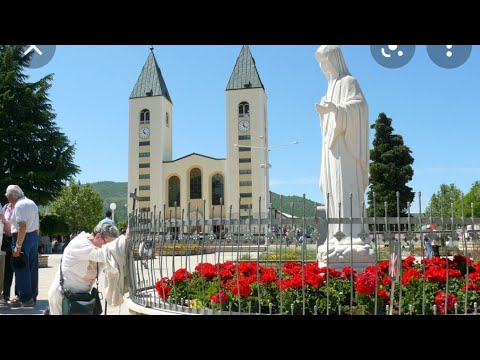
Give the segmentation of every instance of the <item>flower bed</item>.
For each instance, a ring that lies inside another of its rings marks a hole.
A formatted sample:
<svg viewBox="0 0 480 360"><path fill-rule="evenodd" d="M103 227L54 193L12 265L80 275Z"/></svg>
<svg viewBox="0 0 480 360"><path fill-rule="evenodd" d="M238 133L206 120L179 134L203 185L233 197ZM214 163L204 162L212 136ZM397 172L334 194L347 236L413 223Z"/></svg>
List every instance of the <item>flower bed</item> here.
<svg viewBox="0 0 480 360"><path fill-rule="evenodd" d="M298 262L287 262L283 264L281 271L252 262L241 262L237 265L229 261L221 264L204 263L197 265L193 274L184 269L178 269L171 278L164 278L156 282L155 288L161 299L196 309L208 309L242 312L257 312L277 314L291 313L302 314L305 306L305 314L327 314L327 307L330 314L344 313L365 314L385 314L386 305L390 305L391 280L388 274L388 261L380 261L377 266L369 266L361 275L347 266L341 271L328 268L328 287L327 283L327 268L318 268L318 263L307 263L303 266ZM416 262L412 256L404 260L401 281L395 288L393 307L396 313L399 308L398 300L400 288L402 292L401 303L402 313L423 314L432 314L436 311L440 314L455 312L455 302L463 309L468 281L468 292L467 309L469 313L476 311L474 304L480 304L480 263L469 260L469 276L466 276L466 257L456 255L452 261L442 258L426 259L423 264ZM353 299L351 308L351 294Z"/></svg>

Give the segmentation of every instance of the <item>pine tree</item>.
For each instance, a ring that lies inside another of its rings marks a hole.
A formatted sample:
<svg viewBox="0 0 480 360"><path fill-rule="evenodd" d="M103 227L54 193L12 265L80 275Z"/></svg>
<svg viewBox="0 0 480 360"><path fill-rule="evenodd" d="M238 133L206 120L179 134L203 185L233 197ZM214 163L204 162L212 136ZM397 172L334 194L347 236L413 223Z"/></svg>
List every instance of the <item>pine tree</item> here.
<svg viewBox="0 0 480 360"><path fill-rule="evenodd" d="M27 56L23 55L23 46L12 46L0 45L0 174L0 191L4 191L9 184L16 184L20 186L28 197L35 201L39 205L43 205L56 196L67 181L79 172L79 168L73 161L75 149L74 145L70 144L66 135L60 131L55 122L56 115L53 111L48 95L53 79L53 74L44 77L38 81L30 83L25 72L31 53Z"/></svg>
<svg viewBox="0 0 480 360"><path fill-rule="evenodd" d="M387 216L397 216L397 207L396 192L399 191L399 197L400 211L402 215L406 215L407 202L412 202L414 198L414 192L407 184L412 178L414 172L412 166L414 160L409 149L404 143L401 135L393 134L392 119L388 118L384 113L380 113L378 118L371 128L375 130L375 135L373 143L373 148L370 152L370 187L367 194L369 206L368 209L368 215L373 217L373 192L375 192L376 198L376 217L385 216L384 202L388 203Z"/></svg>

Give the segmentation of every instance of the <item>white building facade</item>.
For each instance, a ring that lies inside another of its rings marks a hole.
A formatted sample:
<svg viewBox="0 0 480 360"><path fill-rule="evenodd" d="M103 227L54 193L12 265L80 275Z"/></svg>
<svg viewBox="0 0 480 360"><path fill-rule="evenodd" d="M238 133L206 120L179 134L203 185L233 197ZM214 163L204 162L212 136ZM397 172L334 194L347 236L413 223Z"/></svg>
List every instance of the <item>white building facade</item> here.
<svg viewBox="0 0 480 360"><path fill-rule="evenodd" d="M152 48L129 99L129 159L128 190L130 195L136 191L136 208L140 211L164 211L167 218L171 216L181 219L181 208L187 212L190 203L190 220L213 219L228 216L232 204L232 218L247 217L251 206L251 215L258 216L259 196L262 203L261 209L262 215L266 216L269 202L268 128L267 113L267 97L249 48L246 44L242 48L226 88L226 157L215 158L200 154L194 153L172 160L173 130L175 122L173 114L173 104ZM133 197L129 196L128 208L132 209Z"/></svg>

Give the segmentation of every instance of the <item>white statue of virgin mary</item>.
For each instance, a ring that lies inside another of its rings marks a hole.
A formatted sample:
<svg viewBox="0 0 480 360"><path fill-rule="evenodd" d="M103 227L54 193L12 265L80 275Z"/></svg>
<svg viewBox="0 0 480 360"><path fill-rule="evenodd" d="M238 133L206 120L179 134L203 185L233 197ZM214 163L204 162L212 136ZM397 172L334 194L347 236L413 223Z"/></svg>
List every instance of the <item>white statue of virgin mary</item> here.
<svg viewBox="0 0 480 360"><path fill-rule="evenodd" d="M350 75L339 47L332 45L322 45L316 52L315 56L328 81L327 93L315 107L320 114L320 124L322 132L322 153L320 183L320 188L325 196L329 193L328 212L330 218L349 218L352 213L354 218L362 218L362 204L368 183L369 161L369 136L368 105L356 79ZM350 236L355 239L355 245L365 244L358 237L362 229L360 224L354 224L350 232L350 225L347 220L347 224L329 224L329 235L330 241L337 241L332 237L339 232L345 234L344 243L350 245ZM352 212L350 206L350 194L352 194ZM336 251L332 248L329 252ZM339 203L341 203L339 215Z"/></svg>

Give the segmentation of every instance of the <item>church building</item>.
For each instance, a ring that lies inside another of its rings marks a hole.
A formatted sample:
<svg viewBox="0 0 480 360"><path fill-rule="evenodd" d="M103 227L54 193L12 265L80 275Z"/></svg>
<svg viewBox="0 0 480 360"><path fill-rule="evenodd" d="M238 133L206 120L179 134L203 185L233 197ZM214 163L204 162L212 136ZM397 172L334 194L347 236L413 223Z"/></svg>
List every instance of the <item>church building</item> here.
<svg viewBox="0 0 480 360"><path fill-rule="evenodd" d="M162 218L165 205L167 219L174 216L176 207L177 219L181 219L181 209L185 209L184 219L187 220L188 203L190 203L190 220L215 219L228 216L232 205L232 218L247 217L250 211L253 216L258 217L260 196L262 216L266 216L269 201L267 197L269 193L268 134L267 109L267 96L249 47L245 45L241 50L227 84L225 92L226 98L226 156L213 157L197 153L188 154L177 159L172 159L173 129L176 121L188 121L188 119L174 119L173 102L152 48L130 96L129 103L129 159L128 188L129 194L137 190L136 208L142 211L162 211ZM129 197L128 209L132 208L133 197ZM216 124L210 123L213 130ZM198 206L198 219L195 210Z"/></svg>

